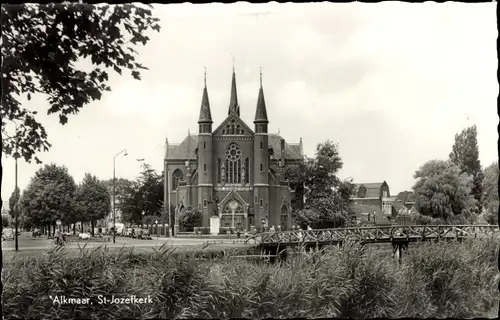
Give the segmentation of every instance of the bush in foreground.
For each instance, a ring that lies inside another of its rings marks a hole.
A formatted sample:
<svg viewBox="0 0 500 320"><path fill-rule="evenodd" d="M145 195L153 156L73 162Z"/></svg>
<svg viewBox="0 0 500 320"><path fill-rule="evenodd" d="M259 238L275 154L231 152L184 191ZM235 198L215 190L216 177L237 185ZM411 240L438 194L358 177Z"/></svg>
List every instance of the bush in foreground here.
<svg viewBox="0 0 500 320"><path fill-rule="evenodd" d="M342 248L332 247L316 252L289 257L286 262L271 264L234 259L229 256L237 252L201 249L197 252L179 252L167 248L151 253L139 253L123 250L117 254L104 249L82 250L77 257L66 256L62 251L52 251L42 256L16 259L10 263L4 273L3 307L5 318L76 318L99 319L134 318L287 318L346 317L361 318L384 317L454 317L459 318L483 316L492 306L497 297L496 285L493 279L498 277L496 266L497 242L473 240L462 243L421 244L417 247L410 247L410 255L404 258L401 268L394 259L382 255L379 251L353 243L345 243ZM105 305L97 303L97 295L109 296L121 296L134 295L138 297L151 296L153 304ZM94 305L54 305L48 296L91 297Z"/></svg>

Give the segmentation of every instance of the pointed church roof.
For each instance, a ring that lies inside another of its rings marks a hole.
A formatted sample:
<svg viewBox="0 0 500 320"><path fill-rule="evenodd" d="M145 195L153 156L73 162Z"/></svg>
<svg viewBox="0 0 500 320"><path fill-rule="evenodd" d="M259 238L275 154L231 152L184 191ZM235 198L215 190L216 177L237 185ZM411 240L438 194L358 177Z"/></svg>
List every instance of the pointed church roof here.
<svg viewBox="0 0 500 320"><path fill-rule="evenodd" d="M179 144L175 144L169 143L167 147L167 160L182 160L195 159L196 157L195 149L197 148L198 136L194 134L190 134ZM285 141L285 160L301 160L304 156L301 151L299 143L289 143ZM268 146L276 152L269 157L274 160L278 160L278 155L277 151L280 150L282 137L279 134L269 134Z"/></svg>
<svg viewBox="0 0 500 320"><path fill-rule="evenodd" d="M199 119L198 123L213 123L211 115L211 111L210 106L207 89L206 82L206 70L205 72L205 77L204 79L205 83L203 92Z"/></svg>
<svg viewBox="0 0 500 320"><path fill-rule="evenodd" d="M234 67L233 65L232 83L231 86L231 93L228 114L235 113L239 116L240 116L240 108L238 102L236 85L236 81Z"/></svg>
<svg viewBox="0 0 500 320"><path fill-rule="evenodd" d="M256 111L255 116L254 123L259 122L264 122L268 123L267 111L264 96L262 84L262 71L260 74L260 86L258 98Z"/></svg>

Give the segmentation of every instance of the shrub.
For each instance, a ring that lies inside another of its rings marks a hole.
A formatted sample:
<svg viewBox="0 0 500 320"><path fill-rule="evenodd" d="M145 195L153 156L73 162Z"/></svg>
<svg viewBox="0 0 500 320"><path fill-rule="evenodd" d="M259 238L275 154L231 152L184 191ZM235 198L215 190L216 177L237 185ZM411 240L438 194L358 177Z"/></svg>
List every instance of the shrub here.
<svg viewBox="0 0 500 320"><path fill-rule="evenodd" d="M398 311L398 316L413 317L444 317L467 318L481 316L484 311L492 308L498 294L497 290L498 276L496 256L498 251L498 243L490 241L467 241L463 243L455 243L444 245L442 243L422 245L419 250L413 250L412 254L407 258L399 273L399 285L397 291L401 301Z"/></svg>
<svg viewBox="0 0 500 320"><path fill-rule="evenodd" d="M201 226L202 220L202 214L200 210L193 208L186 208L180 212L178 218L180 223L185 231L193 231L194 227L198 227Z"/></svg>
<svg viewBox="0 0 500 320"><path fill-rule="evenodd" d="M410 255L404 257L402 266L376 248L361 245L348 241L341 247L329 247L310 251L300 248L286 260L271 264L263 262L236 259L231 256L253 253L253 248L218 249L206 245L198 250L185 252L165 247L153 252L140 253L123 249L117 253L109 252L106 248L82 249L75 258L60 250L52 250L43 255L19 258L6 263L3 275L4 286L3 307L5 318L76 318L99 319L134 318L304 318L332 318L453 317L457 318L480 317L493 306L498 297L495 278L499 279L496 267L497 241L470 240L462 243L425 243L415 247L410 244ZM48 296L89 297L95 300L98 295L108 295L113 293L118 296L133 295L140 297L151 295L154 304L130 305L54 305Z"/></svg>

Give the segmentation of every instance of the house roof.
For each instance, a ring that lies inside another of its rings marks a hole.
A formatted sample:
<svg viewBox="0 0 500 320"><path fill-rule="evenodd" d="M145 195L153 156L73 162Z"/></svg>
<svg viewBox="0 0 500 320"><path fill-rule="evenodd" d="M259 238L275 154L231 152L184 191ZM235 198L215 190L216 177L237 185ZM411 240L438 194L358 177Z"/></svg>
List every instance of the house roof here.
<svg viewBox="0 0 500 320"><path fill-rule="evenodd" d="M409 202L415 202L416 197L414 192L412 191L403 191L398 194L395 201L396 201L400 200L403 205Z"/></svg>
<svg viewBox="0 0 500 320"><path fill-rule="evenodd" d="M169 144L167 150L167 160L180 160L195 159L196 155L195 150L197 147L197 142L198 136L193 134L187 136L180 144ZM301 151L300 143L290 144L285 142L285 159L292 160L298 160L303 158L302 149ZM279 159L279 152L281 148L281 141L282 137L277 134L268 134L269 141L269 145L274 151L274 155L271 156L271 159Z"/></svg>
<svg viewBox="0 0 500 320"><path fill-rule="evenodd" d="M268 141L269 147L271 147L274 151L273 155L271 155L270 159L279 159L280 154L278 153L281 149L281 141L283 138L278 134L268 134ZM300 145L299 143L293 144L288 144L285 139L285 159L292 159L296 160L299 159L303 159L303 155L301 154Z"/></svg>
<svg viewBox="0 0 500 320"><path fill-rule="evenodd" d="M398 211L402 209L406 209L406 208L402 203L398 201L394 201L392 204L392 207Z"/></svg>
<svg viewBox="0 0 500 320"><path fill-rule="evenodd" d="M356 188L356 193L358 192L359 188L364 187L366 188L366 196L364 197L378 197L380 196L380 192L382 185L386 182L379 182L375 183L356 183L354 184Z"/></svg>
<svg viewBox="0 0 500 320"><path fill-rule="evenodd" d="M196 155L195 150L197 147L197 143L198 135L188 135L181 143L176 145L174 144L169 144L167 150L167 160L180 160L195 159Z"/></svg>

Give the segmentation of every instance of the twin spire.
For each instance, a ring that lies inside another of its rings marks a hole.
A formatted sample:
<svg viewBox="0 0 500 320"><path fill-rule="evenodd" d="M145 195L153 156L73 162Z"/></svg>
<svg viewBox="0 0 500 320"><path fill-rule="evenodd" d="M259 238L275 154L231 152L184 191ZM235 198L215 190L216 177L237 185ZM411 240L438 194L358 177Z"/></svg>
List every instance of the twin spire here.
<svg viewBox="0 0 500 320"><path fill-rule="evenodd" d="M257 102L256 115L255 113L254 123L268 123L267 111L264 96L262 84L262 68L260 71L260 86L258 98Z"/></svg>
<svg viewBox="0 0 500 320"><path fill-rule="evenodd" d="M210 105L208 95L206 83L206 69L205 67L204 80L204 86L201 106L199 119L198 123L213 123L211 115Z"/></svg>
<svg viewBox="0 0 500 320"><path fill-rule="evenodd" d="M232 113L236 113L239 117L240 115L240 108L238 102L237 95L236 82L234 66L233 64L233 70L231 88L230 102L229 106L228 115Z"/></svg>
<svg viewBox="0 0 500 320"><path fill-rule="evenodd" d="M255 117L254 123L268 123L266 106L264 96L262 84L262 68L260 71L260 86ZM212 119L208 95L206 81L206 69L205 67L204 80L204 86L199 120L198 123L213 123ZM229 104L228 115L233 113L238 115L238 118L240 115L240 107L238 103L236 84L236 78L235 74L234 63L233 64L233 69L231 87L230 103Z"/></svg>

